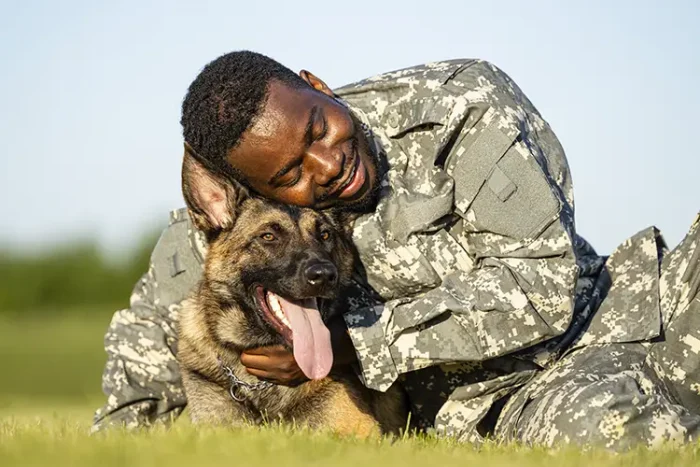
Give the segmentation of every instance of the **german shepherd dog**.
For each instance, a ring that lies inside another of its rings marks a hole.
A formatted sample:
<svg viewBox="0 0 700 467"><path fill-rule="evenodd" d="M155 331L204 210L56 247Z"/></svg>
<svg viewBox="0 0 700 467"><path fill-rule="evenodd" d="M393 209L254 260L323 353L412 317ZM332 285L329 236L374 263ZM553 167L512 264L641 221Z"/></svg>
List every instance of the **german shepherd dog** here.
<svg viewBox="0 0 700 467"><path fill-rule="evenodd" d="M396 434L405 427L406 411L402 392L396 386L383 394L364 387L352 371L331 370L333 359L329 330L324 323L340 312L340 296L349 283L353 269L354 253L348 229L330 214L277 204L248 195L243 187L216 177L186 151L183 163L183 193L193 222L207 237L209 246L202 280L181 309L178 356L192 422L234 425L275 421L362 437L386 433ZM296 361L310 381L295 387L275 385L248 374L239 359L244 349L280 344L292 349Z"/></svg>

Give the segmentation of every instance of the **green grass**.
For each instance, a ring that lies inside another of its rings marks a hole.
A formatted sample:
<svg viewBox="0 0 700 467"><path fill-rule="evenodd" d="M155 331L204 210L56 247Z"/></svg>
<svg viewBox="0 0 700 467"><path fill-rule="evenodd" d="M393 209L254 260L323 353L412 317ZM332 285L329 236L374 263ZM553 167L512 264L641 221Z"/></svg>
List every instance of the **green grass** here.
<svg viewBox="0 0 700 467"><path fill-rule="evenodd" d="M159 429L138 433L114 432L88 436L85 423L66 421L59 418L39 421L5 419L0 422L0 465L98 466L103 467L123 465L136 466L255 466L345 466L352 467L380 465L384 467L435 466L531 466L552 465L568 467L582 466L684 466L699 465L698 448L692 447L676 450L662 450L651 452L641 449L621 455L603 451L584 452L571 448L553 451L512 446L488 445L479 449L442 440L411 438L392 442L388 440L370 441L343 439L328 435L308 433L273 427L232 430L218 429L197 429L185 423L177 424L170 429Z"/></svg>
<svg viewBox="0 0 700 467"><path fill-rule="evenodd" d="M26 313L20 314L0 314L0 395L0 410L38 406L84 406L89 403L96 404L100 399L101 374L106 357L103 347L103 337L109 323L112 309L96 311L80 310L60 311L38 315Z"/></svg>
<svg viewBox="0 0 700 467"><path fill-rule="evenodd" d="M513 446L487 445L480 449L425 437L410 437L400 440L360 441L275 427L253 428L235 430L194 428L183 418L171 428L130 433L116 431L90 436L88 432L93 411L102 401L99 387L104 355L101 338L109 320L109 313L88 314L83 312L34 316L0 317L0 466L118 466L247 466L341 466L361 467L379 465L383 467L438 466L535 466L548 465L569 467L582 466L683 466L700 465L700 445L651 452L643 449L620 455L598 450L584 452L573 448L551 451Z"/></svg>

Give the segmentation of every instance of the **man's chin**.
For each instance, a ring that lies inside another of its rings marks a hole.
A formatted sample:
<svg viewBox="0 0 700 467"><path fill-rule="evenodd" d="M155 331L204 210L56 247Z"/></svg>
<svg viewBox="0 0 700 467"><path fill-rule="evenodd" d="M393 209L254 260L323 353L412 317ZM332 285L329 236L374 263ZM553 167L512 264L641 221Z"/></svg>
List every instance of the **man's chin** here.
<svg viewBox="0 0 700 467"><path fill-rule="evenodd" d="M369 181L368 186L362 188L362 193L358 193L359 196L355 199L351 200L345 200L339 199L333 204L333 209L344 212L362 214L373 212L379 200L380 186L379 180L373 180Z"/></svg>
<svg viewBox="0 0 700 467"><path fill-rule="evenodd" d="M380 160L380 156L372 151L364 133L360 132L358 134L359 147L358 156L362 162L366 171L365 175L366 179L365 183L351 199L336 199L333 205L333 209L345 212L361 214L369 213L374 211L379 200L381 190L380 187L382 176L386 169L386 161Z"/></svg>

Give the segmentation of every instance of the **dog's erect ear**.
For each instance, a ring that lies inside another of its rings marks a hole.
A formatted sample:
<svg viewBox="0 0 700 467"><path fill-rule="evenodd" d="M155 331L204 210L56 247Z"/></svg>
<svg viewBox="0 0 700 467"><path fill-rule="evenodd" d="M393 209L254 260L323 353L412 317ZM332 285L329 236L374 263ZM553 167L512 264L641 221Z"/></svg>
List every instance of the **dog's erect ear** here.
<svg viewBox="0 0 700 467"><path fill-rule="evenodd" d="M233 181L228 181L214 174L194 157L189 146L185 144L182 168L182 187L183 195L193 222L197 228L209 236L233 226L238 208L247 195L247 190L238 183Z"/></svg>

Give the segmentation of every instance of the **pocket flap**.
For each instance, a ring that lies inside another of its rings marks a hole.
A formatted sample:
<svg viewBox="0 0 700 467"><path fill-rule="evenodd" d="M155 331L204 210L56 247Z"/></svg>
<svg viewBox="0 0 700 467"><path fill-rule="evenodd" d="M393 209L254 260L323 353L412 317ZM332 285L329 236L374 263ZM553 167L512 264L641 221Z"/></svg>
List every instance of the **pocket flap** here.
<svg viewBox="0 0 700 467"><path fill-rule="evenodd" d="M502 127L498 113L494 108L490 108L479 121L454 148L447 160L447 171L455 181L455 207L464 213L468 210L482 186L489 177L495 164L513 144L520 132L515 128L509 127Z"/></svg>

